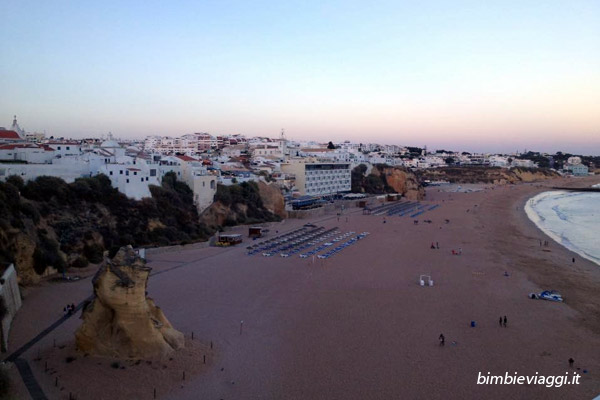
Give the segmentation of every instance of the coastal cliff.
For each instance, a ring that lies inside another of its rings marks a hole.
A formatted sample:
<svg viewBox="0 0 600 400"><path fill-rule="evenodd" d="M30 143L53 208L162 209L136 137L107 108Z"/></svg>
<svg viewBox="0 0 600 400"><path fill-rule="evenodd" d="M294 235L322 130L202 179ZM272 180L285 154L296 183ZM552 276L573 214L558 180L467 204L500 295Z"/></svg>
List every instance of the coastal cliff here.
<svg viewBox="0 0 600 400"><path fill-rule="evenodd" d="M235 185L236 189L228 190L229 204L223 197L210 208L201 220L194 205L191 190L172 174L166 174L161 186L150 186L152 197L137 201L128 198L112 187L108 178L102 175L78 179L69 185L59 178L41 177L26 184L18 177L9 177L6 182L0 182L0 262L14 263L21 284L36 284L46 272L63 272L70 268L81 268L102 262L104 250L114 255L119 248L130 244L136 247L163 246L207 240L220 225L269 221L284 217L283 198L277 188L262 183L257 186Z"/></svg>
<svg viewBox="0 0 600 400"><path fill-rule="evenodd" d="M287 216L285 209L284 199L279 188L273 185L269 185L263 182L244 182L244 183L227 186L223 185L218 185L215 200L211 206L203 212L200 218L202 222L212 229L216 229L220 230L223 226L231 226L241 224L248 224L273 221L278 221Z"/></svg>
<svg viewBox="0 0 600 400"><path fill-rule="evenodd" d="M424 189L415 173L403 167L395 167L384 165L375 165L367 176L365 173L367 169L365 165L361 164L352 171L352 191L359 193L379 194L390 193L399 193L411 200L420 200L424 198L425 194Z"/></svg>
<svg viewBox="0 0 600 400"><path fill-rule="evenodd" d="M452 183L464 183L509 184L524 182L532 182L556 178L560 176L557 172L549 169L539 168L517 168L483 167L447 167L422 170L417 172L422 180L441 181L446 181Z"/></svg>

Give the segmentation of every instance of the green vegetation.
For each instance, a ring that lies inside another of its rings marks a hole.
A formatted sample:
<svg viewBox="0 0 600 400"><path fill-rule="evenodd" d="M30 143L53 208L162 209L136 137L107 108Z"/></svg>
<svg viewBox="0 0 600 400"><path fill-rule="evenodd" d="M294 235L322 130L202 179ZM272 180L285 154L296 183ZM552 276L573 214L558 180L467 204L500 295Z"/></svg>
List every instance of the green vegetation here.
<svg viewBox="0 0 600 400"><path fill-rule="evenodd" d="M217 189L214 199L215 202L219 202L232 210L230 217L225 221L225 225L249 224L267 221L279 221L281 218L265 209L259 191L258 185L254 182L242 182L244 183L227 186L218 184Z"/></svg>
<svg viewBox="0 0 600 400"><path fill-rule="evenodd" d="M0 182L0 262L9 263L14 262L18 253L21 260L30 256L30 266L41 275L49 265L63 272L67 267L84 268L90 263L101 263L106 250L112 257L121 246L130 245L140 247L185 244L207 240L217 227L207 226L199 217L196 207L193 203L193 192L185 183L178 181L174 173L169 173L164 176L160 186L149 186L152 197L138 201L130 199L111 186L110 179L103 175L87 178L81 178L69 184L58 178L43 176L26 183L18 176L9 176L5 182ZM226 187L219 185L215 198L229 208L226 225L280 220L278 216L264 209L257 183L243 183ZM25 255L23 244L28 245Z"/></svg>
<svg viewBox="0 0 600 400"><path fill-rule="evenodd" d="M101 175L89 178L82 178L68 184L61 179L43 176L25 184L20 177L9 177L5 183L0 182L0 262L13 262L16 249L15 239L22 234L31 239L35 245L32 256L33 267L39 275L50 265L63 272L67 266L66 255L74 254L72 266L80 268L87 266L89 262L97 263L102 261L104 251L116 252L119 247L130 244L134 246L164 245L205 240L213 233L200 222L191 191L184 183L177 180L173 173L165 175L161 186L151 186L152 198L136 201L128 198L112 187L108 177ZM154 221L154 227L150 228L150 221Z"/></svg>
<svg viewBox="0 0 600 400"><path fill-rule="evenodd" d="M553 168L558 170L563 168L569 157L577 156L581 158L582 163L593 169L596 168L600 168L600 156L587 156L558 152L552 155L548 154L544 154L537 152L529 151L518 156L519 159L524 159L531 160L537 163L540 168Z"/></svg>
<svg viewBox="0 0 600 400"><path fill-rule="evenodd" d="M385 168L393 168L382 164L375 165L373 169L376 173L371 172L370 174L365 175L367 168L364 164L360 164L351 171L351 192L356 193L383 194L388 193L394 193L395 191L388 183L385 176L382 172ZM404 168L394 167L405 171L407 171Z"/></svg>

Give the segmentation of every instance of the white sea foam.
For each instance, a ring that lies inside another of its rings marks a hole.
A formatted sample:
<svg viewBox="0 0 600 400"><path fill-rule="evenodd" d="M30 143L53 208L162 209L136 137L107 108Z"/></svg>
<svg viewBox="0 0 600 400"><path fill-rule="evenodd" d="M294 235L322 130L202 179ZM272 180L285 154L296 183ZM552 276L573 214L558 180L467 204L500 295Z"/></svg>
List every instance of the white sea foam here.
<svg viewBox="0 0 600 400"><path fill-rule="evenodd" d="M545 233L558 243L586 258L600 265L600 193L594 192L578 192L552 191L542 193L527 201L525 210L529 218Z"/></svg>

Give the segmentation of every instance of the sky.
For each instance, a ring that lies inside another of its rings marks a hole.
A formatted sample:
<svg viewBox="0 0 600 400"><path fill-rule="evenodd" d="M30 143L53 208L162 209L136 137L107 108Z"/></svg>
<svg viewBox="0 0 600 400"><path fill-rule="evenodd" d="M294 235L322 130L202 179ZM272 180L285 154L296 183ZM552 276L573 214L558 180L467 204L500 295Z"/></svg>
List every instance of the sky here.
<svg viewBox="0 0 600 400"><path fill-rule="evenodd" d="M561 151L584 154L600 154L600 1L561 0L445 1L228 1L49 1L1 0L0 11L4 21L0 26L0 126L10 127L14 113L27 131L44 131L49 135L71 137L97 136L111 132L117 137L128 138L161 135L177 136L195 132L277 137L283 127L288 138L298 140L374 142L472 151L511 152L516 150Z"/></svg>

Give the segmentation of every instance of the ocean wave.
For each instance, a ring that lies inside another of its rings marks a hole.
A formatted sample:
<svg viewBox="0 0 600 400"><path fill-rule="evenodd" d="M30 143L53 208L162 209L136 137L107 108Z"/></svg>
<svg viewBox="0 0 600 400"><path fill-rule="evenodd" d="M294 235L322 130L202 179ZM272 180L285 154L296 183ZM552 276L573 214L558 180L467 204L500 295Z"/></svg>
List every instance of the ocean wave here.
<svg viewBox="0 0 600 400"><path fill-rule="evenodd" d="M564 221L568 221L569 219L567 214L563 213L560 209L558 205L556 205L552 207L552 209L559 218Z"/></svg>
<svg viewBox="0 0 600 400"><path fill-rule="evenodd" d="M551 191L541 193L529 200L524 207L528 216L544 233L563 246L600 265L600 248L597 243L600 235L600 193Z"/></svg>

